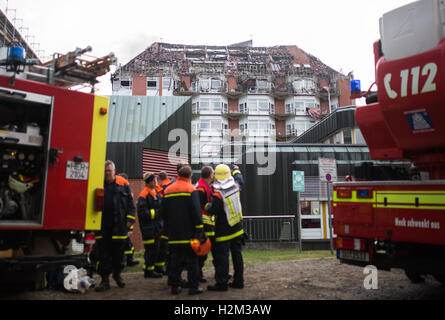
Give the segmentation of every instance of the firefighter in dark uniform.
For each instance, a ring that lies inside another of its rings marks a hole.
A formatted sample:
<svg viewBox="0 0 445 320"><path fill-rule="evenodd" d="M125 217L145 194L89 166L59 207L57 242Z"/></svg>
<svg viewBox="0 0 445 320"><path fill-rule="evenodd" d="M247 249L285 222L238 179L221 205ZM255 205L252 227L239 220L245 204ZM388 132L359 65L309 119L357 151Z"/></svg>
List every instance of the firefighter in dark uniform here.
<svg viewBox="0 0 445 320"><path fill-rule="evenodd" d="M102 223L101 230L96 235L99 251L98 273L101 277L101 283L95 290L99 292L110 289L109 276L112 272L114 279L119 287L123 288L126 285L121 277L122 264L121 263L128 231L134 223L135 209L131 189L128 182L120 176L116 176L114 163L108 159L105 164L104 203L104 207L102 217Z"/></svg>
<svg viewBox="0 0 445 320"><path fill-rule="evenodd" d="M215 237L215 219L214 215L209 214L204 208L207 203L211 202L211 198L213 194L213 189L212 184L214 176L214 172L212 167L208 166L204 166L201 170L201 176L200 180L196 183L196 189L199 193L200 197L200 202L205 234L210 239L211 243L212 256L214 257L214 250L213 252L215 246L214 241ZM199 257L200 265L200 282L206 282L205 278L203 277L203 273L202 269L204 265L207 258L207 254Z"/></svg>
<svg viewBox="0 0 445 320"><path fill-rule="evenodd" d="M157 234L158 240L158 252L155 263L155 272L165 275L167 274L166 266L166 262L168 253L168 246L167 237L161 233L164 226L164 221L160 217L159 222L161 226L161 231ZM159 180L156 186L156 190L163 199L165 189L172 181L168 179L167 172L161 171L158 175Z"/></svg>
<svg viewBox="0 0 445 320"><path fill-rule="evenodd" d="M181 280L181 273L183 269L184 263L186 263L189 292L190 295L203 293L203 289L199 287L199 262L198 257L193 250L191 246L191 239L201 239L205 238L199 200L199 195L195 188L190 182L192 171L189 165L183 165L178 171L178 180L170 185L165 189L161 215L164 220L165 235L168 237L168 241L170 256L169 262L168 281L172 286L171 291L172 294L178 294L181 290L182 281Z"/></svg>
<svg viewBox="0 0 445 320"><path fill-rule="evenodd" d="M232 167L232 175L235 181L235 182L238 186L240 191L242 191L244 187L244 181L243 176L239 168L236 164L233 164Z"/></svg>
<svg viewBox="0 0 445 320"><path fill-rule="evenodd" d="M234 265L234 273L233 282L229 285L233 288L244 288L244 282L243 274L244 270L241 250L244 239L244 232L242 226L242 211L239 193L239 189L230 173L230 168L224 164L220 164L215 169L215 178L216 180L214 184L215 192L210 203L206 205L206 211L215 215L216 219L215 224L215 276L216 284L207 287L209 291L225 291L228 289L229 273L229 252L232 247L232 261Z"/></svg>
<svg viewBox="0 0 445 320"><path fill-rule="evenodd" d="M131 240L130 236L134 229L134 225L133 224L130 228L129 233L128 232L129 237L126 239L126 243L125 243L123 260L122 262L124 267L127 266L134 266L139 264L139 261L134 260L134 252L135 248ZM125 179L129 182L129 176L125 173L119 173L118 175Z"/></svg>
<svg viewBox="0 0 445 320"><path fill-rule="evenodd" d="M144 278L159 278L163 275L155 271L155 264L159 246L159 241L157 236L161 229L161 226L159 222L161 204L162 200L160 195L155 191L156 183L155 175L149 171L148 173L144 174L145 187L138 196L137 203L138 218L144 246L145 250L144 256L145 262L143 266L144 274Z"/></svg>

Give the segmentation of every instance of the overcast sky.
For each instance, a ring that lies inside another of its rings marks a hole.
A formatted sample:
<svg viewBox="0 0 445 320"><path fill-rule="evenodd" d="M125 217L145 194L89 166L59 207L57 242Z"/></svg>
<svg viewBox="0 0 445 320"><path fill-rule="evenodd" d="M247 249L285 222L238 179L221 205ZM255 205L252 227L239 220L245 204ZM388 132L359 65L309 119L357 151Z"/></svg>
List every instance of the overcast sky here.
<svg viewBox="0 0 445 320"><path fill-rule="evenodd" d="M167 1L117 0L8 0L0 0L0 6L4 13L8 4L8 15L11 21L15 16L17 27L24 26L23 35L34 35L31 42L40 43L38 49L44 49L46 56L55 52L65 53L79 47L83 48L89 45L93 47L92 55L100 57L114 51L120 63L125 64L153 43L159 41L178 44L215 45L226 45L253 39L253 46L295 45L315 56L331 67L346 74L353 70L354 77L362 81L362 90L366 90L374 81L374 67L372 43L379 38L379 19L383 13L412 2L414 0L275 0L271 1L255 0L227 0L223 1L205 0L171 0ZM111 95L110 75L100 78L98 94Z"/></svg>

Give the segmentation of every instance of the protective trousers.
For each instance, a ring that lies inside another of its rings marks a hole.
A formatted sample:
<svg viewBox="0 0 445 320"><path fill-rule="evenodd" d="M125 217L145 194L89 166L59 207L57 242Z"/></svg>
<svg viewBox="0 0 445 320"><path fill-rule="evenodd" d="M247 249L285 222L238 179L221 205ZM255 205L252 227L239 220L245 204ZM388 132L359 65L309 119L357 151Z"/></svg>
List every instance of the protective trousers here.
<svg viewBox="0 0 445 320"><path fill-rule="evenodd" d="M162 238L158 241L156 241L158 247L157 248L157 253L155 263L155 271L160 273L165 271L164 267L165 267L167 257L168 245L168 240L164 238L160 237Z"/></svg>
<svg viewBox="0 0 445 320"><path fill-rule="evenodd" d="M151 239L147 240L143 240L145 252L144 253L144 258L145 262L143 267L144 271L153 271L155 268L155 263L156 257L158 253L158 249L159 247L156 239Z"/></svg>
<svg viewBox="0 0 445 320"><path fill-rule="evenodd" d="M187 278L190 288L198 289L199 283L199 264L198 257L189 245L169 245L170 258L169 263L168 279L168 283L174 286L181 286L181 273L182 273L184 264L186 264L187 274Z"/></svg>
<svg viewBox="0 0 445 320"><path fill-rule="evenodd" d="M244 235L241 236L231 240L230 246L230 250L232 258L232 261L234 269L233 283L240 285L244 285L244 279L243 275L244 271L244 266L242 254L242 250L243 242L242 237L244 237Z"/></svg>
<svg viewBox="0 0 445 320"><path fill-rule="evenodd" d="M105 237L98 240L98 255L99 259L97 271L99 275L103 278L108 278L111 273L114 275L119 275L122 269L122 258L124 250L125 244L125 239L112 239L109 237Z"/></svg>
<svg viewBox="0 0 445 320"><path fill-rule="evenodd" d="M242 243L239 236L236 238L228 241L216 242L215 255L215 276L216 284L224 286L228 284L229 276L229 254L231 250L232 255L232 259L234 270L234 282L242 284L244 282L243 275L243 262L241 250L242 248Z"/></svg>

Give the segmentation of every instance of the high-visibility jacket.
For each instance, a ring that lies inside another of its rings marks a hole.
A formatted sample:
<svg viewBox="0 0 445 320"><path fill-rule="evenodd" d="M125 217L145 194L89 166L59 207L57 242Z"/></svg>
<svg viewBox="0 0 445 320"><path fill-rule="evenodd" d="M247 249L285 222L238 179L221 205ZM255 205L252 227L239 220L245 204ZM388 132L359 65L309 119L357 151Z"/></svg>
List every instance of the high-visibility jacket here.
<svg viewBox="0 0 445 320"><path fill-rule="evenodd" d="M148 241L154 241L156 235L160 230L161 227L159 222L161 203L162 205L162 199L160 195L146 186L140 193L137 200L137 209L138 213L139 223L144 244Z"/></svg>
<svg viewBox="0 0 445 320"><path fill-rule="evenodd" d="M111 236L112 240L122 240L128 237L127 232L128 234L127 222L133 224L135 221L135 207L131 189L128 181L120 176L116 176L115 181L110 184L106 184L105 188L105 197L111 197L111 201L112 205L109 212L109 208L104 208L102 215L102 226L100 231L95 232L96 236L96 239L101 239L105 236L107 237Z"/></svg>
<svg viewBox="0 0 445 320"><path fill-rule="evenodd" d="M168 245L179 245L190 244L191 239L198 237L202 237L203 233L203 225L198 191L196 191L194 186L190 183L190 179L179 177L177 181L171 184L165 189L162 208L161 209L161 217L164 221L164 230L163 234L168 238Z"/></svg>
<svg viewBox="0 0 445 320"><path fill-rule="evenodd" d="M214 192L213 187L208 185L203 179L200 179L196 185L196 189L199 193L200 197L201 212L204 226L204 231L206 235L210 237L215 235L215 229L214 231L215 223L215 216L209 213L205 209L205 205L211 201L212 196Z"/></svg>
<svg viewBox="0 0 445 320"><path fill-rule="evenodd" d="M208 212L215 215L215 241L218 242L229 241L244 234L242 223L242 213L239 200L239 191L238 187L234 186L230 190L224 191L224 195L221 191L216 191L213 195L211 205L206 206ZM234 201L237 197L238 204Z"/></svg>

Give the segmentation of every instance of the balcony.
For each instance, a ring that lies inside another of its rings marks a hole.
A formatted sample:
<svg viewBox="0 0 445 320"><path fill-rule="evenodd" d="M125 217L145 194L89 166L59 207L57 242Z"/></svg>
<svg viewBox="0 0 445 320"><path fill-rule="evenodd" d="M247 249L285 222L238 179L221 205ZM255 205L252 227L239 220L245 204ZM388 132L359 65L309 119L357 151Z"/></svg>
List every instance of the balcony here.
<svg viewBox="0 0 445 320"><path fill-rule="evenodd" d="M276 129L248 129L246 134L248 136L255 136L253 137L260 136L276 136Z"/></svg>
<svg viewBox="0 0 445 320"><path fill-rule="evenodd" d="M316 93L316 97L317 97L324 100L328 100L328 91L324 88L319 88ZM330 97L339 96L340 96L341 92L340 89L335 86L329 86L329 91Z"/></svg>
<svg viewBox="0 0 445 320"><path fill-rule="evenodd" d="M215 94L227 93L228 89L228 87L227 82L217 79L212 79L214 78L210 79L205 79L203 80L201 79L192 83L191 90L196 93L217 93Z"/></svg>
<svg viewBox="0 0 445 320"><path fill-rule="evenodd" d="M296 112L295 108L287 108L285 109L287 110L283 111L272 110L270 114L271 117L277 120L285 120L292 117L295 117L296 113Z"/></svg>
<svg viewBox="0 0 445 320"><path fill-rule="evenodd" d="M223 116L232 120L237 120L248 115L248 110L246 109L240 110L239 108L236 110L230 110L230 108L229 108L222 111L222 116Z"/></svg>

